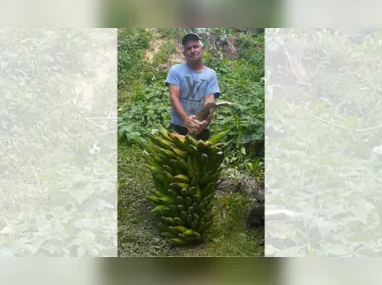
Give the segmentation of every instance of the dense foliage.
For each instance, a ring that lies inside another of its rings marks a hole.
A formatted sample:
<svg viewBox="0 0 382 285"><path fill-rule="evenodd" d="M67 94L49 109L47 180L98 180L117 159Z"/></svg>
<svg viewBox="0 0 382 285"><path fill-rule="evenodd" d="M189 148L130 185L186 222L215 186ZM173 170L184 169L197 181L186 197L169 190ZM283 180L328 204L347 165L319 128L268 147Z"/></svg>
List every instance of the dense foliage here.
<svg viewBox="0 0 382 285"><path fill-rule="evenodd" d="M226 140L234 140L231 154L227 159L228 170L234 178L249 169L245 166L256 158L264 158L264 82L262 81L264 61L264 34L255 35L253 31L245 32L236 31L231 29L213 29L203 31L198 31L206 44L204 63L208 66L216 70L222 94L221 100L227 100L235 103L232 108L224 108L216 112L211 127L212 133L228 128L232 130ZM173 29L156 31L156 37L164 39L166 43L160 46L158 51L154 54L154 58L151 63L144 56L145 52L149 52L158 47L148 47L148 40L153 37L153 32L142 29L125 29L120 32L118 63L120 95L119 126L119 140L128 144L137 143L144 143L146 139L145 132L150 130L158 124L168 126L170 121L170 104L168 88L163 84L171 64L168 59L177 50L169 47L176 45L176 38L180 39L185 32L180 29ZM233 40L235 44L233 51L227 43ZM160 64L165 64L167 68L157 69ZM135 39L141 37L140 41Z"/></svg>

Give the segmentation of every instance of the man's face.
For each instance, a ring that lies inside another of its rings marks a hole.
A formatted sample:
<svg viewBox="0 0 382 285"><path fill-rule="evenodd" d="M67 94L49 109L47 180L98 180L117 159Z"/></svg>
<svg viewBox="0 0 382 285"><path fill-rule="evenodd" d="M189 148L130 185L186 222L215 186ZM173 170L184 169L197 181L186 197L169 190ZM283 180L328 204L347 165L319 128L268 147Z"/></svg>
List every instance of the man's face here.
<svg viewBox="0 0 382 285"><path fill-rule="evenodd" d="M203 48L198 40L189 40L184 47L184 49L183 53L186 58L187 61L197 61L201 59L202 58L204 49Z"/></svg>

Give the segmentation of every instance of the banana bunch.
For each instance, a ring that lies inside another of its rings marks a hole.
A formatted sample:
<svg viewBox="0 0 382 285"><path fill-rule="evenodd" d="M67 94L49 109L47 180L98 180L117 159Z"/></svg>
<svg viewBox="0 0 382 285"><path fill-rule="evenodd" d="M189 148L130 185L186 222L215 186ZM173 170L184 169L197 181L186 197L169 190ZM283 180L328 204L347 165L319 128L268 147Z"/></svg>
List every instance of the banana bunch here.
<svg viewBox="0 0 382 285"><path fill-rule="evenodd" d="M212 200L215 193L215 188L221 172L221 167L224 157L224 151L229 144L218 143L229 131L223 131L215 135L208 141L196 140L190 135L184 136L167 131L163 126L156 135L150 135L150 141L146 146L145 150L147 166L151 171L156 191L147 197L154 205L151 212L155 214L162 236L171 239L172 244L176 246L183 245L196 240L202 240L202 236L212 223Z"/></svg>

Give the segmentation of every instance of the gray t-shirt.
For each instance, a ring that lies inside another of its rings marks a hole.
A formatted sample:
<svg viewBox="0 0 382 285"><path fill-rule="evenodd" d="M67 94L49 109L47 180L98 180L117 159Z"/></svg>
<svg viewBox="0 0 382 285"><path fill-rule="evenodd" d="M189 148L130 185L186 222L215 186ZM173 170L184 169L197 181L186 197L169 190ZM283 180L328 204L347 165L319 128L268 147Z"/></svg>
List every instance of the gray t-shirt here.
<svg viewBox="0 0 382 285"><path fill-rule="evenodd" d="M189 115L194 115L200 111L204 104L204 96L211 94L215 94L215 98L219 98L220 94L216 72L212 69L205 66L203 71L198 72L191 69L184 63L180 64L176 64L172 66L167 76L165 83L167 85L172 84L180 87L180 101L185 111ZM184 127L183 123L173 108L171 108L171 123Z"/></svg>

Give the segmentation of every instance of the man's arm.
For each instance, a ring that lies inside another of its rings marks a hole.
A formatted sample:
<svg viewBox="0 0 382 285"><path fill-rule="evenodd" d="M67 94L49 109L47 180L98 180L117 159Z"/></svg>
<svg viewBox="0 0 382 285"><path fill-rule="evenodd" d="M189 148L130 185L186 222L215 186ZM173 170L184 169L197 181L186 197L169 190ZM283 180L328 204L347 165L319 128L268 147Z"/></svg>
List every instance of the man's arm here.
<svg viewBox="0 0 382 285"><path fill-rule="evenodd" d="M213 94L208 94L210 95L206 95L204 101L204 105L205 105L209 103L215 103L215 95ZM210 112L209 116L203 121L206 121L207 125L206 125L207 127L210 123L212 119L214 108L212 108L211 107Z"/></svg>
<svg viewBox="0 0 382 285"><path fill-rule="evenodd" d="M214 107L210 109L210 113L209 115L206 119L202 121L200 126L197 131L197 133L199 133L203 131L211 122L213 114ZM213 94L209 94L204 97L204 105L205 105L209 103L215 103L215 95Z"/></svg>
<svg viewBox="0 0 382 285"><path fill-rule="evenodd" d="M207 85L207 89L206 91L207 95L205 95L204 100L204 105L208 104L209 103L215 103L215 99L219 97L220 95L220 91L218 83L217 76L215 70L209 81ZM213 114L213 108L212 108L209 115L206 119L201 122L201 126L200 127L197 131L198 131L198 133L202 132L211 122Z"/></svg>
<svg viewBox="0 0 382 285"><path fill-rule="evenodd" d="M189 115L185 112L183 107L180 101L180 87L172 84L169 84L170 97L171 103L175 111L181 119L185 125L187 129L191 132L193 132L198 128L200 124L197 120L192 117L194 116L187 116Z"/></svg>

